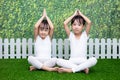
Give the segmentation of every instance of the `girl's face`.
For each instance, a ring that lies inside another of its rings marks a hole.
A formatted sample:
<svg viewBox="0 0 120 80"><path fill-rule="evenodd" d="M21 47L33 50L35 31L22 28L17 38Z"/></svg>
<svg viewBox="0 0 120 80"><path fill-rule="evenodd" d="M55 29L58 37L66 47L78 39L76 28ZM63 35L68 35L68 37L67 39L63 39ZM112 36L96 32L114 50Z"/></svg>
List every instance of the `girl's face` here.
<svg viewBox="0 0 120 80"><path fill-rule="evenodd" d="M77 19L73 22L72 27L72 29L75 34L80 34L81 33L84 26L82 25L84 24L80 24L79 20Z"/></svg>
<svg viewBox="0 0 120 80"><path fill-rule="evenodd" d="M42 27L40 26L39 30L39 34L42 39L43 39L47 38L45 37L49 35L49 29L50 31L49 27Z"/></svg>

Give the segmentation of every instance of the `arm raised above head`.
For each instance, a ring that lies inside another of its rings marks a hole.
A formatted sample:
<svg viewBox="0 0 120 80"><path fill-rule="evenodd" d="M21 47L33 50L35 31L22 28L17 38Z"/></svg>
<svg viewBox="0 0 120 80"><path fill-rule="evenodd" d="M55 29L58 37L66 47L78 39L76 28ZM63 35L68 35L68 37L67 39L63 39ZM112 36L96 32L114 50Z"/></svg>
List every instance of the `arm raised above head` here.
<svg viewBox="0 0 120 80"><path fill-rule="evenodd" d="M70 34L70 30L68 26L68 24L72 19L74 16L78 15L77 10L76 10L73 15L72 15L64 21L64 28L68 37Z"/></svg>
<svg viewBox="0 0 120 80"><path fill-rule="evenodd" d="M38 35L38 28L41 23L45 17L45 15L43 15L42 16L36 23L34 27L34 38L35 42ZM44 10L43 13L44 14Z"/></svg>
<svg viewBox="0 0 120 80"><path fill-rule="evenodd" d="M47 20L50 27L50 31L49 35L52 40L53 33L54 31L54 27L52 22L49 17L48 17L45 9L44 8L44 13L46 20Z"/></svg>
<svg viewBox="0 0 120 80"><path fill-rule="evenodd" d="M80 10L78 10L78 14L83 17L87 24L86 25L86 30L87 36L89 34L91 26L92 23L90 19L80 12Z"/></svg>

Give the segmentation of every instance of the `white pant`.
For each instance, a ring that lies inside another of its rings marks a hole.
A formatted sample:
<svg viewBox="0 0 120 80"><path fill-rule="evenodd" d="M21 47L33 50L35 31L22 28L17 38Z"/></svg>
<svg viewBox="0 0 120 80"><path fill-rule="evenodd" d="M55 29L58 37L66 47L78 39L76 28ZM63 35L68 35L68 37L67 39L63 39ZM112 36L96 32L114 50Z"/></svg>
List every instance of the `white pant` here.
<svg viewBox="0 0 120 80"><path fill-rule="evenodd" d="M52 67L56 65L57 58L52 58L48 59L42 58L42 59L38 57L30 56L28 58L28 62L33 66L38 69L42 69L40 68L44 65L50 67Z"/></svg>
<svg viewBox="0 0 120 80"><path fill-rule="evenodd" d="M65 68L71 68L73 72L73 73L84 70L84 69L89 68L93 66L97 63L97 59L93 57L91 58L88 59L88 60L84 58L72 58L68 60L62 59L58 59L57 61L57 65Z"/></svg>

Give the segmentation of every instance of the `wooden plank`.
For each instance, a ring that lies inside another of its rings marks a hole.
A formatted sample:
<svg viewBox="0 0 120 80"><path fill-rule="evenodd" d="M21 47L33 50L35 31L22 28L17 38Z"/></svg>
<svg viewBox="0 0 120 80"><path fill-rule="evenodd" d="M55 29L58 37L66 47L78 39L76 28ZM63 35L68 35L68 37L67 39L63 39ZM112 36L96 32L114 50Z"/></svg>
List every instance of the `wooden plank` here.
<svg viewBox="0 0 120 80"><path fill-rule="evenodd" d="M51 47L52 52L50 53L52 53L52 57L57 57L57 44L56 39L52 39L52 49Z"/></svg>
<svg viewBox="0 0 120 80"><path fill-rule="evenodd" d="M111 59L111 39L107 39L107 55L106 53L107 59Z"/></svg>
<svg viewBox="0 0 120 80"><path fill-rule="evenodd" d="M58 58L63 58L63 40L62 39L58 39Z"/></svg>
<svg viewBox="0 0 120 80"><path fill-rule="evenodd" d="M16 58L19 59L21 58L21 46L20 48L21 44L20 38L17 38L16 41Z"/></svg>
<svg viewBox="0 0 120 80"><path fill-rule="evenodd" d="M119 49L118 47L119 50L117 51L119 51L118 56L119 60L120 58L120 38L118 44Z"/></svg>
<svg viewBox="0 0 120 80"><path fill-rule="evenodd" d="M14 38L11 38L10 41L10 58L13 58L11 59L15 58L15 43Z"/></svg>
<svg viewBox="0 0 120 80"><path fill-rule="evenodd" d="M93 46L94 42L93 44L93 39L89 39L88 44L89 50L88 57L93 57L94 56L93 53Z"/></svg>
<svg viewBox="0 0 120 80"><path fill-rule="evenodd" d="M105 39L102 38L101 41L101 58L104 59L105 57Z"/></svg>
<svg viewBox="0 0 120 80"><path fill-rule="evenodd" d="M26 38L23 38L22 41L22 58L27 58L27 43Z"/></svg>
<svg viewBox="0 0 120 80"><path fill-rule="evenodd" d="M3 52L2 47L3 45L1 37L0 39L0 59L2 59L2 54Z"/></svg>
<svg viewBox="0 0 120 80"><path fill-rule="evenodd" d="M70 44L68 39L65 39L64 42L64 57L65 59L69 59L70 55L69 53L71 52L69 52L70 48L69 45L70 47L69 43Z"/></svg>
<svg viewBox="0 0 120 80"><path fill-rule="evenodd" d="M8 39L4 39L4 58L7 59L9 58L8 49L9 42Z"/></svg>
<svg viewBox="0 0 120 80"><path fill-rule="evenodd" d="M100 55L99 52L100 54L99 50L100 51L99 47L100 43L99 41L100 41L97 37L95 40L95 57L98 58L99 58Z"/></svg>
<svg viewBox="0 0 120 80"><path fill-rule="evenodd" d="M33 47L31 46L33 46L32 42L33 44L32 39L33 38L29 38L28 41L28 56L33 55Z"/></svg>
<svg viewBox="0 0 120 80"><path fill-rule="evenodd" d="M117 57L117 39L114 38L113 41L113 51L112 56L115 60Z"/></svg>

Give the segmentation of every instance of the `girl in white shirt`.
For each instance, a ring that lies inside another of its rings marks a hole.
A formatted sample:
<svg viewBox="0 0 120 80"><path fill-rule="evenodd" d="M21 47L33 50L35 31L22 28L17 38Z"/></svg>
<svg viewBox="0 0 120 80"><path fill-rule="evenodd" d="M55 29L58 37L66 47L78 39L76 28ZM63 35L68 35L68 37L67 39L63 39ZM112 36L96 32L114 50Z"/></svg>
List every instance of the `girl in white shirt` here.
<svg viewBox="0 0 120 80"><path fill-rule="evenodd" d="M95 65L97 62L96 58L93 57L88 59L87 58L86 53L87 55L87 42L88 36L90 29L91 25L91 21L84 15L78 10L76 10L74 14L64 21L64 26L66 33L69 38L70 42L70 49L71 51L70 58L69 60L59 59L58 58L57 65L58 65L62 67L63 68L59 68L58 71L59 72L66 72L70 73L73 72L73 73L81 71L85 70L84 71L87 75L89 72L89 68ZM72 31L74 32L71 32L68 26L68 23L71 21ZM83 31L85 26L86 26L85 31Z"/></svg>
<svg viewBox="0 0 120 80"><path fill-rule="evenodd" d="M47 15L46 12L46 10L44 9L42 17L39 19L35 25L34 32L35 48L35 56L29 56L28 58L28 62L33 66L30 66L30 71L37 70L35 69L40 69L48 71L57 71L57 67L54 67L56 64L57 59L55 58L51 58L51 41L53 33L53 29L54 29L53 25L51 21Z"/></svg>

